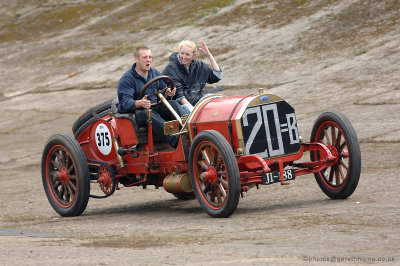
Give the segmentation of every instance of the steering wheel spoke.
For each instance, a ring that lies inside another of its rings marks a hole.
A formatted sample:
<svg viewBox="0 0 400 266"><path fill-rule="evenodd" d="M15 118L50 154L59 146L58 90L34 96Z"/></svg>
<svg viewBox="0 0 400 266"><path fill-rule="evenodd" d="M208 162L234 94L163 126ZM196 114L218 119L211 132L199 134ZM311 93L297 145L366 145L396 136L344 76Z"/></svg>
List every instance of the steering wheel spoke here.
<svg viewBox="0 0 400 266"><path fill-rule="evenodd" d="M148 82L145 84L140 93L140 99L141 99L147 94L145 94L147 89L154 83L155 83L155 91L147 95L148 97L151 96L156 95L157 97L156 96L157 101L156 102L151 104L151 108L158 105L162 103L161 99L158 95L159 93L163 94L166 90L168 88L174 89L174 83L173 79L167 76L159 76L152 79ZM160 89L160 81L164 81L165 82L167 86L164 88Z"/></svg>

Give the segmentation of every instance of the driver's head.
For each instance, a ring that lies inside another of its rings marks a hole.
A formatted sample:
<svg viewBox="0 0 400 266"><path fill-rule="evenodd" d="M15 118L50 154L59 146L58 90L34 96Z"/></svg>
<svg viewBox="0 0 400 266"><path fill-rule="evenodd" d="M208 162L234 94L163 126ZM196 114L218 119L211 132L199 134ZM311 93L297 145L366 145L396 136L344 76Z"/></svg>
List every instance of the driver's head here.
<svg viewBox="0 0 400 266"><path fill-rule="evenodd" d="M140 46L135 49L134 55L134 59L136 63L136 67L135 70L141 75L147 75L147 73L150 69L152 61L152 56L150 48L146 46Z"/></svg>

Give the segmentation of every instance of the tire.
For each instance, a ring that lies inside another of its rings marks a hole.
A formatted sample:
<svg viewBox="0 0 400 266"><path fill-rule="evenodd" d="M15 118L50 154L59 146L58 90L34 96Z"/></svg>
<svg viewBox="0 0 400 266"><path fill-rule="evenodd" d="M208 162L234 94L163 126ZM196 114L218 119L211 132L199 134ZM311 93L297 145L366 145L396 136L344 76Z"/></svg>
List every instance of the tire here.
<svg viewBox="0 0 400 266"><path fill-rule="evenodd" d="M72 127L72 131L74 135L79 128L89 120L94 118L93 112L94 113L99 114L105 112L103 111L108 111L107 115L110 111L111 107L111 102L115 99L110 99L92 108L81 115L74 123Z"/></svg>
<svg viewBox="0 0 400 266"><path fill-rule="evenodd" d="M194 192L201 206L211 217L220 218L224 218L229 216L236 210L239 200L241 190L239 170L235 156L228 142L218 131L208 130L200 133L196 136L190 148L189 161L189 166L190 176Z"/></svg>
<svg viewBox="0 0 400 266"><path fill-rule="evenodd" d="M74 134L76 140L83 131L97 120L97 118L92 116L90 119L89 119L78 128ZM109 114L110 113L110 109L106 109L105 111L99 113L98 115L100 118L105 116Z"/></svg>
<svg viewBox="0 0 400 266"><path fill-rule="evenodd" d="M59 134L51 136L45 145L42 156L42 181L46 195L53 209L62 216L77 216L83 213L88 203L90 191L90 179L88 167L84 153L75 139L65 134Z"/></svg>
<svg viewBox="0 0 400 266"><path fill-rule="evenodd" d="M338 112L325 112L320 115L315 122L312 131L310 141L322 143L326 145L337 159L335 164L321 171L314 174L317 182L322 191L329 197L333 199L344 199L350 196L355 190L358 184L361 172L361 154L358 139L355 131L348 119L342 114ZM312 161L318 160L320 156L318 152L311 152L310 156Z"/></svg>

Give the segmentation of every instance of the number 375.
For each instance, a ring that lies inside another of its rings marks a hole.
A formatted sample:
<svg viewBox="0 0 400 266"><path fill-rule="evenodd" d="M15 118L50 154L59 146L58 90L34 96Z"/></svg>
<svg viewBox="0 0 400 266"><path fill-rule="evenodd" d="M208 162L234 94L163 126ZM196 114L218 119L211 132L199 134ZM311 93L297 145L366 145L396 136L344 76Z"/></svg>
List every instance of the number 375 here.
<svg viewBox="0 0 400 266"><path fill-rule="evenodd" d="M97 140L97 145L100 146L109 146L110 144L110 139L109 132L101 132L96 134Z"/></svg>

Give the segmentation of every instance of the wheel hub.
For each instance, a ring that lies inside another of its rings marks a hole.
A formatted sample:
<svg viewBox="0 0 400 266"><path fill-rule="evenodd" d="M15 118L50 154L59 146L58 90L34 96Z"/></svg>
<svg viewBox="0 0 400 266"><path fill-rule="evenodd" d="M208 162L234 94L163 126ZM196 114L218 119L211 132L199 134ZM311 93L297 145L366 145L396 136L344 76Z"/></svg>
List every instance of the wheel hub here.
<svg viewBox="0 0 400 266"><path fill-rule="evenodd" d="M102 191L106 194L110 193L111 189L112 191L112 186L113 182L112 177L110 173L106 167L102 166L99 170L99 175L98 182Z"/></svg>
<svg viewBox="0 0 400 266"><path fill-rule="evenodd" d="M339 159L339 153L337 149L335 148L337 147L332 146L328 146L328 148L333 156L335 157L335 161L334 162L335 164L338 163Z"/></svg>
<svg viewBox="0 0 400 266"><path fill-rule="evenodd" d="M67 169L64 167L60 169L57 173L57 180L61 182L64 186L65 185L68 183L69 179L69 175Z"/></svg>
<svg viewBox="0 0 400 266"><path fill-rule="evenodd" d="M217 173L214 167L213 166L209 166L208 169L200 174L200 178L203 182L207 180L208 181L213 184L216 184L218 179Z"/></svg>

